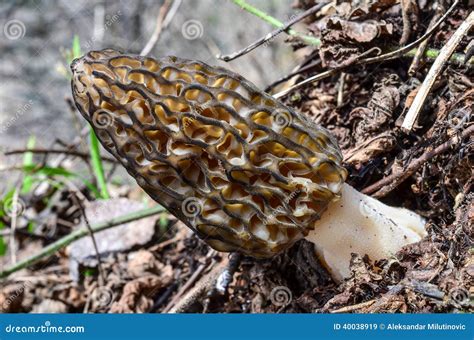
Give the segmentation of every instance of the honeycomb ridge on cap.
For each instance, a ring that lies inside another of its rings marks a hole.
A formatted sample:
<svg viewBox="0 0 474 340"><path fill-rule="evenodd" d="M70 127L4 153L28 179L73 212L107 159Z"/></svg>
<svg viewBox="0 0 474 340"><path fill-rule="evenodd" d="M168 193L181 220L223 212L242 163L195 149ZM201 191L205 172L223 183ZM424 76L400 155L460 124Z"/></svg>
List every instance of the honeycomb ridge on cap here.
<svg viewBox="0 0 474 340"><path fill-rule="evenodd" d="M330 201L338 197L347 172L341 165L341 154L336 142L328 132L260 90L244 78L223 68L213 67L198 61L167 57L156 59L125 54L109 49L93 51L72 62L73 77L72 86L74 99L79 110L92 126L103 146L113 154L148 194L191 228L212 247L221 251L238 251L257 257L270 257L287 248L306 235Z"/></svg>

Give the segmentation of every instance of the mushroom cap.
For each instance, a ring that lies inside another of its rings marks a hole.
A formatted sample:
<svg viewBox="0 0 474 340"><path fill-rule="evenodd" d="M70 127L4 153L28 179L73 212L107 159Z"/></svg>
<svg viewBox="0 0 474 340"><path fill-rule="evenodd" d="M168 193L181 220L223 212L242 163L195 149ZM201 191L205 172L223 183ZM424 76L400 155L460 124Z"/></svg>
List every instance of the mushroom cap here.
<svg viewBox="0 0 474 340"><path fill-rule="evenodd" d="M224 68L210 66L202 62L174 57L152 58L123 54L111 49L93 51L72 62L71 67L73 72L72 91L77 108L92 126L104 148L114 155L147 193L193 230L212 247L221 251L237 251L257 257L271 257L305 236L330 202L338 198L347 172L341 165L341 153L334 138L325 130L258 89L246 79Z"/></svg>

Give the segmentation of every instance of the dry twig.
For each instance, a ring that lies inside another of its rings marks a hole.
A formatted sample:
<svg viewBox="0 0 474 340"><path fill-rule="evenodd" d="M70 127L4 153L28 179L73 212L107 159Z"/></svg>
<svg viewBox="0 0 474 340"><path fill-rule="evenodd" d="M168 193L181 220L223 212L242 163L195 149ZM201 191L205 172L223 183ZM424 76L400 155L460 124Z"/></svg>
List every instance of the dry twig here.
<svg viewBox="0 0 474 340"><path fill-rule="evenodd" d="M100 285L105 285L105 277L103 269L102 263L95 236L93 230L92 230L83 205L77 194L78 191L75 188L69 191L72 199L80 211L87 229L88 229L96 255L96 257L98 264L99 277L101 280Z"/></svg>
<svg viewBox="0 0 474 340"><path fill-rule="evenodd" d="M42 259L53 254L60 249L65 247L75 241L89 234L89 228L83 227L74 231L53 243L45 247L39 252L25 259L20 261L15 264L0 271L0 278L4 278L15 272L30 266L36 263ZM94 232L98 232L104 230L123 224L151 216L163 212L164 208L160 206L155 206L155 207L142 210L128 214L100 223L91 226L90 229Z"/></svg>
<svg viewBox="0 0 474 340"><path fill-rule="evenodd" d="M411 131L422 107L430 91L442 69L461 41L466 34L474 24L474 11L469 14L469 15L459 27L448 41L442 48L438 57L433 64L428 73L423 83L419 89L402 124L401 128L407 132Z"/></svg>
<svg viewBox="0 0 474 340"><path fill-rule="evenodd" d="M385 196L393 190L416 171L426 162L432 158L446 151L461 140L474 133L474 125L471 125L462 132L460 136L457 135L434 149L425 153L421 156L413 161L402 171L393 172L392 174L363 189L361 193L370 194L374 197L380 198Z"/></svg>
<svg viewBox="0 0 474 340"><path fill-rule="evenodd" d="M364 308L369 307L377 301L374 299L372 300L366 301L361 303L349 306L347 306L334 310L330 311L330 313L334 314L347 313L357 311Z"/></svg>
<svg viewBox="0 0 474 340"><path fill-rule="evenodd" d="M145 46L140 53L141 56L145 56L149 54L157 42L163 29L165 29L175 14L181 3L181 0L177 0L173 2L170 0L165 0L159 11L157 18L156 25L153 33L149 40Z"/></svg>
<svg viewBox="0 0 474 340"><path fill-rule="evenodd" d="M412 30L409 13L412 4L411 0L401 0L401 7L403 24L403 28L402 35L399 42L402 46L406 44L409 40Z"/></svg>
<svg viewBox="0 0 474 340"><path fill-rule="evenodd" d="M188 293L181 298L179 300L169 311L169 313L179 313L186 312L190 306L191 306L208 291L210 291L224 268L225 268L227 261L225 258L223 261L219 263L214 265L210 272L203 276L194 286Z"/></svg>
<svg viewBox="0 0 474 340"><path fill-rule="evenodd" d="M32 149L18 149L7 151L3 154L6 156L17 154L21 154L29 152L39 154L61 154L74 156L79 157L87 161L90 157L90 154L86 152L83 152L71 149L53 149L35 148ZM117 163L117 160L110 157L101 156L102 160L113 163Z"/></svg>
<svg viewBox="0 0 474 340"><path fill-rule="evenodd" d="M410 76L414 76L419 67L422 58L423 58L425 51L428 46L429 41L429 37L419 45L410 67L408 73ZM428 29L429 30L433 27L436 22L438 21L442 14L440 7L436 3L436 11L429 24Z"/></svg>
<svg viewBox="0 0 474 340"><path fill-rule="evenodd" d="M275 37L289 28L296 23L317 12L323 7L327 5L327 3L321 3L314 6L302 13L296 16L292 19L287 22L282 26L261 38L256 41L243 49L234 53L227 55L217 55L216 57L219 59L227 62L235 59L250 52L261 45L262 45L271 40Z"/></svg>
<svg viewBox="0 0 474 340"><path fill-rule="evenodd" d="M206 268L211 267L215 262L209 260L216 254L216 250L210 249L205 258L205 263L200 264L199 266L192 275L189 279L181 288L178 292L168 304L162 312L167 313L175 307L180 300L182 296L199 278Z"/></svg>
<svg viewBox="0 0 474 340"><path fill-rule="evenodd" d="M296 69L288 74L278 79L264 89L264 91L268 93L269 92L276 86L288 80L293 77L309 70L317 66L321 66L321 61L322 60L318 59L304 66L300 66L296 67Z"/></svg>

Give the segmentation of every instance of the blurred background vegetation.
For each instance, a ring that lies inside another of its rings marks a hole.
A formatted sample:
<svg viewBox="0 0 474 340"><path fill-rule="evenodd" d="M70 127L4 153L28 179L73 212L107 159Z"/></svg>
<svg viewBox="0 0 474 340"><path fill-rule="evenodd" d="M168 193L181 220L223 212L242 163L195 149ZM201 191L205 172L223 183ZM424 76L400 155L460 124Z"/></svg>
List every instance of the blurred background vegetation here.
<svg viewBox="0 0 474 340"><path fill-rule="evenodd" d="M139 53L144 47L154 31L158 13L164 1L144 0L135 1L67 0L43 1L39 0L17 1L0 0L0 25L3 29L0 40L0 143L2 147L24 147L30 135L36 137L35 147L49 147L55 139L67 140L76 135L78 124L65 101L70 95L68 60L74 36L78 36L82 52L110 47L131 53ZM151 56L175 55L185 58L197 59L216 65L225 65L263 87L273 81L297 64L292 58L291 47L283 43L284 35L272 40L268 45L229 63L220 62L214 56L219 53L232 53L272 30L270 25L244 11L229 0L204 0L200 1L182 1L175 15L150 53ZM269 1L257 0L252 3L285 22L294 11L291 7L291 0L275 0ZM8 156L9 164L19 160ZM1 165L8 160L3 157Z"/></svg>

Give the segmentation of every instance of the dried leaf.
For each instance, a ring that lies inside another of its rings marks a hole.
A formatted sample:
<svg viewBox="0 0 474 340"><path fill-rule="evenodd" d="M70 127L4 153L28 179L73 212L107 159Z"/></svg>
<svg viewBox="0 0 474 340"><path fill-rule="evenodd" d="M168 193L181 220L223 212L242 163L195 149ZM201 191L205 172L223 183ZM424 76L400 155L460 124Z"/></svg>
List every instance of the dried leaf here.
<svg viewBox="0 0 474 340"><path fill-rule="evenodd" d="M348 151L344 156L345 162L351 164L363 164L367 162L381 154L386 153L392 150L397 144L395 136L391 133L382 133L382 134L370 139L362 144L353 149Z"/></svg>
<svg viewBox="0 0 474 340"><path fill-rule="evenodd" d="M16 283L18 284L12 284L2 288L0 292L0 313L6 313L21 312L23 297L24 299L25 284Z"/></svg>
<svg viewBox="0 0 474 340"><path fill-rule="evenodd" d="M360 117L361 119L355 127L355 134L358 140L367 140L367 137L373 136L378 132L386 130L389 123L393 121L396 109L400 103L399 82L397 77L388 76L379 83L374 86L375 91L367 105L367 108L361 107L353 110L350 115L353 117Z"/></svg>
<svg viewBox="0 0 474 340"><path fill-rule="evenodd" d="M137 278L152 274L158 275L162 278L167 278L172 276L172 267L169 265L165 265L156 259L154 255L149 251L145 250L141 250L130 254L129 253L128 260L127 270L131 277Z"/></svg>
<svg viewBox="0 0 474 340"><path fill-rule="evenodd" d="M160 288L164 287L164 282L160 277L153 275L139 278L129 282L123 287L123 293L119 301L113 303L110 309L110 313L142 313L149 312L153 304L153 298Z"/></svg>
<svg viewBox="0 0 474 340"><path fill-rule="evenodd" d="M332 17L326 23L326 27L321 30L321 39L320 56L324 65L332 68L347 65L355 61L359 55L370 47L367 43L372 43L379 38L393 35L393 25L389 24L382 20L381 21L369 20L361 22L351 21L345 20L338 17Z"/></svg>
<svg viewBox="0 0 474 340"><path fill-rule="evenodd" d="M400 1L396 0L362 0L364 1L357 2L359 7L355 7L348 17L352 17L350 18L356 17L365 16L369 14L375 14L379 12L387 9L395 5Z"/></svg>

